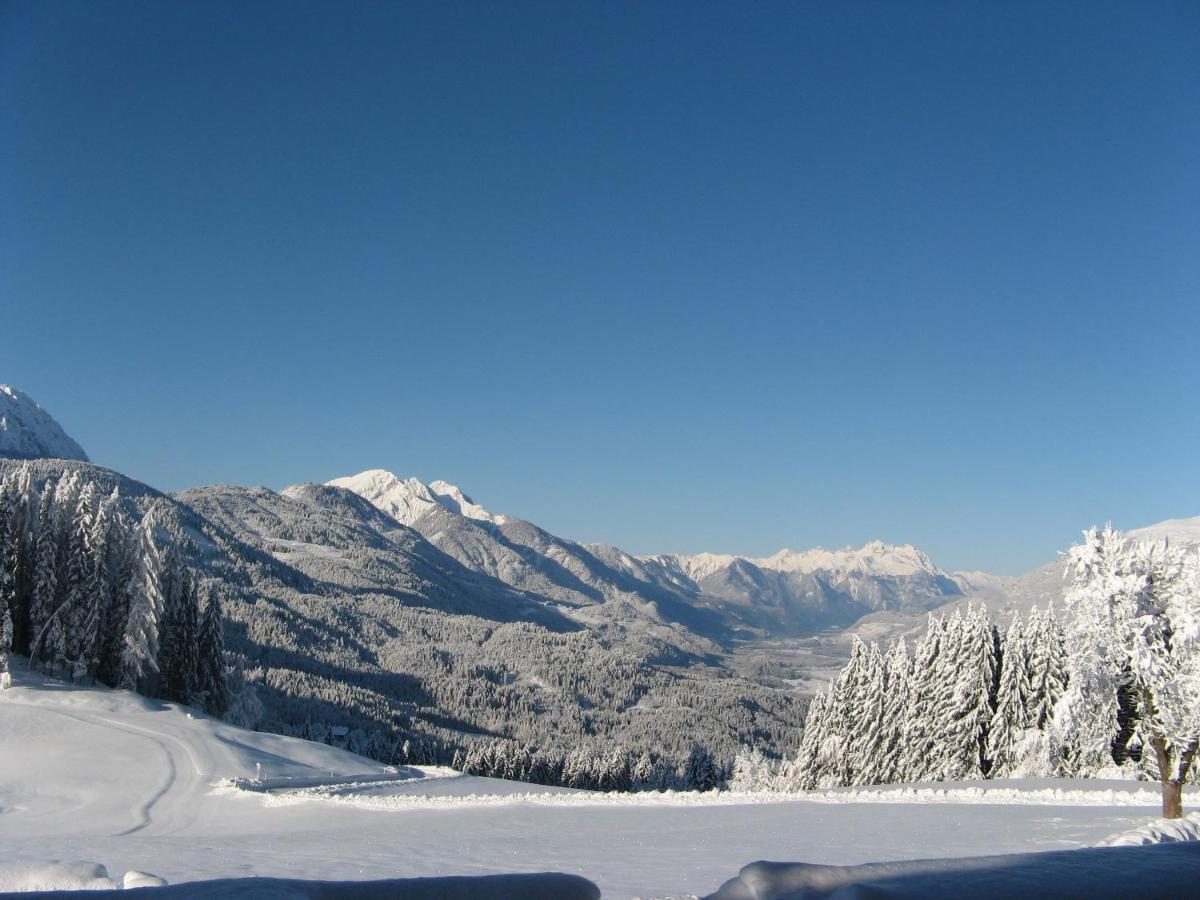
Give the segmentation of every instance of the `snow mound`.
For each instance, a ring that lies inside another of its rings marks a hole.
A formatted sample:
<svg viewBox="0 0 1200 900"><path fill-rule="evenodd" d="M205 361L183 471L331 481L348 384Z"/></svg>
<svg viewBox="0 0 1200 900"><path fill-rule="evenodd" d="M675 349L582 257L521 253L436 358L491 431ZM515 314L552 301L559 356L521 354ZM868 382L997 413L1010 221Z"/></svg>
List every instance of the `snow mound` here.
<svg viewBox="0 0 1200 900"><path fill-rule="evenodd" d="M88 458L81 446L68 436L53 418L27 395L11 386L0 384L0 458L30 459L35 458L56 458L77 460L87 462Z"/></svg>
<svg viewBox="0 0 1200 900"><path fill-rule="evenodd" d="M159 876L135 870L130 870L125 873L122 886L126 889L149 887L159 887L167 885L167 881Z"/></svg>
<svg viewBox="0 0 1200 900"><path fill-rule="evenodd" d="M1132 830L1112 835L1097 846L1132 846L1187 841L1200 841L1200 812L1195 812L1179 819L1158 819Z"/></svg>
<svg viewBox="0 0 1200 900"><path fill-rule="evenodd" d="M875 863L853 866L833 866L802 863L755 862L742 868L738 876L725 883L709 900L796 900L822 897L867 898L969 897L973 900L1043 900L1060 900L1065 897L1112 897L1171 898L1194 896L1200 880L1200 843L1177 843L1143 847L1094 848L1036 853Z"/></svg>
<svg viewBox="0 0 1200 900"><path fill-rule="evenodd" d="M78 861L51 861L47 862L0 862L0 892L65 891L111 889L120 886L109 877L106 866L97 863Z"/></svg>

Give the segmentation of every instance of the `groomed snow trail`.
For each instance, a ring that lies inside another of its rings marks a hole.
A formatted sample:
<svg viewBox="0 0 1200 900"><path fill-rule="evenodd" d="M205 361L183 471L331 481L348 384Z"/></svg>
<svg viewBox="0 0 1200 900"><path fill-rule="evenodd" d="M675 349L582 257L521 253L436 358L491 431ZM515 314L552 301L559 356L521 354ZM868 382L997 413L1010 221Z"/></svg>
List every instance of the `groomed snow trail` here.
<svg viewBox="0 0 1200 900"><path fill-rule="evenodd" d="M134 725L118 719L58 709L50 705L10 700L9 705L38 710L41 714L68 719L91 727L113 730L145 742L158 751L139 757L145 775L156 782L152 793L135 801L130 810L133 824L115 834L121 836L152 828L153 833L169 834L181 831L193 822L196 796L207 791L207 778L211 776L211 768L202 768L197 748L174 735Z"/></svg>

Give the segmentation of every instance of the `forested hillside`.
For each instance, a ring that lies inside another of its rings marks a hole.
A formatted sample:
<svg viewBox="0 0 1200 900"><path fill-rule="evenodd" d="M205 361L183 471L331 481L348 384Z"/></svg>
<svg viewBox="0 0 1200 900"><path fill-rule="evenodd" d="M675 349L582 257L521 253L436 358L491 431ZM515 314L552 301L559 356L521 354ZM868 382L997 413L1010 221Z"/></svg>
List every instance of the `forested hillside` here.
<svg viewBox="0 0 1200 900"><path fill-rule="evenodd" d="M346 741L380 759L422 761L461 762L481 773L559 780L578 785L602 783L602 771L633 769L648 756L656 783L679 783L697 745L713 755L723 769L740 745L755 742L782 752L797 742L805 701L794 693L734 677L701 652L710 644L687 632L631 613L626 624L607 607L576 610L470 569L347 489L305 484L282 493L224 486L187 491L176 498L205 526L235 536L238 545L269 556L293 576L282 580L275 570L254 568L240 603L227 604L232 644L250 659L248 673L264 700L263 727L324 740L334 728L349 729Z"/></svg>
<svg viewBox="0 0 1200 900"><path fill-rule="evenodd" d="M115 473L81 461L0 461L7 505L18 510L5 521L23 523L17 572L13 647L40 667L83 681L96 679L202 705L258 728L340 743L386 762L459 762L475 771L587 786L710 786L719 781L738 746L755 743L782 752L797 742L805 702L791 692L746 681L646 629L628 632L613 621L594 631L556 605L464 568L418 535L347 491L311 486L282 495L262 489L208 488L171 498ZM38 563L54 558L54 592L38 587ZM228 676L228 693L220 700L202 681L218 670ZM179 644L198 648L200 662L180 674ZM79 572L110 574L84 586ZM44 506L50 526L36 527ZM223 610L224 630L213 628Z"/></svg>

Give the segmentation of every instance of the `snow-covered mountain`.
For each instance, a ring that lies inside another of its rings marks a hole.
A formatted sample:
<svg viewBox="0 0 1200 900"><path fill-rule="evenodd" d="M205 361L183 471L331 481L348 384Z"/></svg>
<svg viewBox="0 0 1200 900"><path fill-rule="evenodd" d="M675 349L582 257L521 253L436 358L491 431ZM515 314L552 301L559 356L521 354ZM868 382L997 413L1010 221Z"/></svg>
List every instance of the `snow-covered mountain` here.
<svg viewBox="0 0 1200 900"><path fill-rule="evenodd" d="M952 577L935 566L926 554L910 545L893 545L874 540L860 548L848 547L832 551L821 547L803 551L784 549L766 558L752 558L704 553L693 556L670 555L651 558L667 568L675 570L693 581L701 591L719 586L718 594L728 595L730 586L744 583L748 601L752 601L753 585L768 582L795 598L814 596L815 590L831 591L844 595L867 610L925 608L945 602L945 598L963 593L962 587Z"/></svg>
<svg viewBox="0 0 1200 900"><path fill-rule="evenodd" d="M54 419L27 395L12 386L0 384L0 458L28 459L41 458L56 458L87 461L88 457L78 443L71 439Z"/></svg>
<svg viewBox="0 0 1200 900"><path fill-rule="evenodd" d="M438 480L429 484L382 470L372 470L334 480L328 485L353 491L396 520L416 530L439 549L475 571L575 609L574 615L604 620L615 614L620 620L678 626L719 641L731 633L775 635L803 633L828 626L848 624L865 614L879 609L926 610L962 594L964 589L917 548L873 542L857 549L784 551L759 559L709 553L636 557L610 545L580 543L555 536L525 520L495 514L470 499L456 486Z"/></svg>
<svg viewBox="0 0 1200 900"><path fill-rule="evenodd" d="M473 520L503 524L506 520L505 516L496 515L471 500L457 486L438 479L427 485L415 478L402 479L383 469L373 469L353 476L338 478L328 482L329 486L347 489L359 495L397 521L409 526L430 512L444 509Z"/></svg>

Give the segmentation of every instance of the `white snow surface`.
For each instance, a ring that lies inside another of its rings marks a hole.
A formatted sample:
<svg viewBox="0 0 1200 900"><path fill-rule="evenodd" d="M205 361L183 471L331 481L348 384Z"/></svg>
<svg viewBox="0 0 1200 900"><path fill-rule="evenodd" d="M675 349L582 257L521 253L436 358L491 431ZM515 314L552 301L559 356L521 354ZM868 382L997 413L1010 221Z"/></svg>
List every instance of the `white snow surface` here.
<svg viewBox="0 0 1200 900"><path fill-rule="evenodd" d="M502 524L506 521L505 517L491 513L482 506L475 503L456 486L438 479L428 485L413 477L403 479L384 469L371 469L353 476L339 477L326 483L330 486L345 488L359 495L388 515L405 525L411 526L432 509L439 506L472 519Z"/></svg>
<svg viewBox="0 0 1200 900"><path fill-rule="evenodd" d="M1200 812L1195 812L1178 819L1158 819L1131 830L1113 835L1098 844L1098 846L1131 846L1186 841L1200 841Z"/></svg>
<svg viewBox="0 0 1200 900"><path fill-rule="evenodd" d="M78 443L69 437L55 420L26 394L11 386L0 384L0 457L29 458L58 458L88 461L88 457Z"/></svg>
<svg viewBox="0 0 1200 900"><path fill-rule="evenodd" d="M40 872L55 861L95 860L110 872L150 871L172 883L246 876L346 880L554 871L577 874L598 883L607 898L710 893L751 860L773 858L835 865L1082 847L1139 826L1158 813L1159 798L1151 785L1117 782L967 784L829 791L794 798L775 795L603 795L464 776L445 769L394 770L330 746L239 729L175 705L118 691L64 685L18 670L13 688L0 692L0 840L5 864ZM228 778L254 779L260 763L269 793L235 790Z"/></svg>

